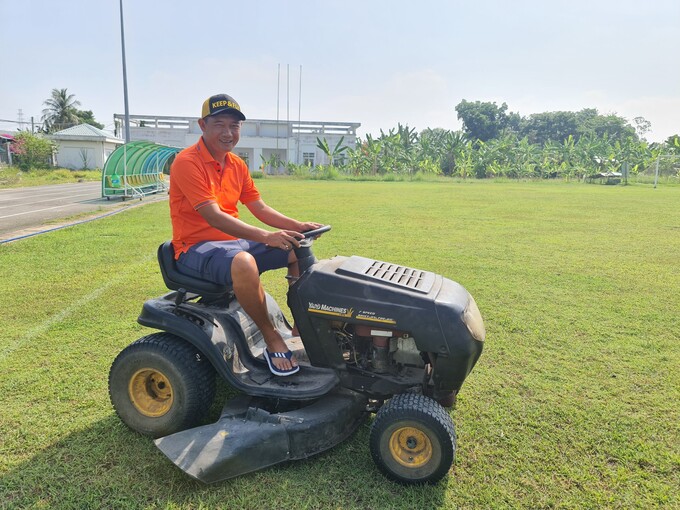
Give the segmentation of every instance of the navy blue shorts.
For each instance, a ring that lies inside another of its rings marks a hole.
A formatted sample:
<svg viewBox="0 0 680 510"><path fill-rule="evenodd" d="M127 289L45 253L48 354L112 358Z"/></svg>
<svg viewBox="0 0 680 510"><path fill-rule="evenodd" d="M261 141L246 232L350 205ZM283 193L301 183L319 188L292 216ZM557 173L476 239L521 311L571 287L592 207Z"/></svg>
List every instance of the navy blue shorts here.
<svg viewBox="0 0 680 510"><path fill-rule="evenodd" d="M260 273L268 270L284 268L288 265L289 252L281 249L269 247L262 243L240 239L231 241L208 241L195 244L186 252L180 255L177 261L177 268L181 273L220 284L232 284L231 265L234 257L239 253L245 251L251 254L255 259Z"/></svg>

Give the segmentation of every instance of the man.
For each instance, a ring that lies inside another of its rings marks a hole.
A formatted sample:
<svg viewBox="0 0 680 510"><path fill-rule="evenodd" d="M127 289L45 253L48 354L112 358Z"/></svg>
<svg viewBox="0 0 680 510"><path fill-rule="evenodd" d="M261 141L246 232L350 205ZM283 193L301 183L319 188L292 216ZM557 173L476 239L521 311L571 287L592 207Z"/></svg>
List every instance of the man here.
<svg viewBox="0 0 680 510"><path fill-rule="evenodd" d="M244 311L251 317L262 333L266 344L265 357L273 374L284 376L297 372L300 367L269 318L264 292L259 275L262 271L287 267L290 275L298 276L297 260L292 250L304 236L300 233L320 227L318 223L297 221L278 212L263 201L250 175L246 164L231 152L239 141L241 124L246 118L237 102L227 94L218 94L207 99L203 104L201 117L198 122L203 134L198 143L180 152L171 166L170 207L173 230L173 242L178 269L188 275L219 283L232 285L235 294ZM259 221L278 230L270 231L247 224L239 219L237 204L240 200Z"/></svg>

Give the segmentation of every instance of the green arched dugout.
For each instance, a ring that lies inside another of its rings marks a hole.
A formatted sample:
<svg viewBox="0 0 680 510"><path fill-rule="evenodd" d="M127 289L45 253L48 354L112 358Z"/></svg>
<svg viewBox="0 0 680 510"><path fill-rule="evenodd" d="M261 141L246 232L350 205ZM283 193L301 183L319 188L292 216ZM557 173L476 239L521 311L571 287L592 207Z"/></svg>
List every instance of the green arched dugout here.
<svg viewBox="0 0 680 510"><path fill-rule="evenodd" d="M110 155L105 164L102 174L102 197L119 196L124 199L128 197L143 197L144 195L167 190L167 182L164 174L169 174L169 167L175 156L181 149L144 141L134 141L119 147Z"/></svg>

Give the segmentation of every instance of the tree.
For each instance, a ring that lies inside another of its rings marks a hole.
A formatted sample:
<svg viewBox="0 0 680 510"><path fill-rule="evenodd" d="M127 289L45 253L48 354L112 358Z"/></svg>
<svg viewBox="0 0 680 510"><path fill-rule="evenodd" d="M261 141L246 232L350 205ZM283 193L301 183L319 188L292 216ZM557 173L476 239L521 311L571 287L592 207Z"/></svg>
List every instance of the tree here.
<svg viewBox="0 0 680 510"><path fill-rule="evenodd" d="M420 133L420 143L421 157L437 162L441 171L445 175L453 175L460 169L460 165L464 159L465 149L468 142L464 134L460 131L453 132L439 128L432 129L428 128Z"/></svg>
<svg viewBox="0 0 680 510"><path fill-rule="evenodd" d="M575 113L566 111L558 111L554 112L547 112L532 114L521 120L519 137L527 136L529 142L542 145L551 140L560 143L572 136L578 140L578 121Z"/></svg>
<svg viewBox="0 0 680 510"><path fill-rule="evenodd" d="M665 149L670 153L676 154L680 154L680 135L676 134L669 137L667 139L664 143L665 143Z"/></svg>
<svg viewBox="0 0 680 510"><path fill-rule="evenodd" d="M42 112L43 130L49 133L79 124L80 120L77 114L78 111L76 107L80 106L80 102L75 99L75 94L68 94L67 89L53 89L51 93L51 97L43 102L46 107Z"/></svg>
<svg viewBox="0 0 680 510"><path fill-rule="evenodd" d="M377 140L367 133L365 142L357 139L358 144L355 150L349 150L349 167L351 172L355 175L376 175L379 170L378 162L383 149L381 140Z"/></svg>
<svg viewBox="0 0 680 510"><path fill-rule="evenodd" d="M500 107L494 102L479 102L481 101L469 102L463 99L455 108L458 119L462 121L465 133L469 138L485 142L491 139L497 138L508 128L519 121L516 114L506 114L508 106L504 102Z"/></svg>
<svg viewBox="0 0 680 510"><path fill-rule="evenodd" d="M579 124L578 128L581 136L588 134L592 134L599 138L608 137L612 142L618 140L622 141L627 138L637 138L635 130L625 119L614 114L604 115L600 115L596 109L584 109L577 113L577 119Z"/></svg>
<svg viewBox="0 0 680 510"><path fill-rule="evenodd" d="M639 116L632 119L635 125L635 129L637 134L640 139L644 139L644 137L651 129L651 122L645 119L644 117Z"/></svg>
<svg viewBox="0 0 680 510"><path fill-rule="evenodd" d="M79 120L78 124L85 123L93 126L99 129L103 129L104 125L97 122L94 118L92 110L76 110L76 115Z"/></svg>

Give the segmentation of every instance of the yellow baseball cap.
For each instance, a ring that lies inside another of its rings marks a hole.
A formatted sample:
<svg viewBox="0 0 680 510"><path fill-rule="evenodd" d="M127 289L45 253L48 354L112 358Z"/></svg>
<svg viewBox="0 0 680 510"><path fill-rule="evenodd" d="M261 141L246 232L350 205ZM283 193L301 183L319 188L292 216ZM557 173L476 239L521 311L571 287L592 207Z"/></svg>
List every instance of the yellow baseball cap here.
<svg viewBox="0 0 680 510"><path fill-rule="evenodd" d="M236 114L241 120L246 120L245 116L241 111L239 104L230 96L226 94L218 94L210 97L203 102L201 118L204 118L209 116L227 112Z"/></svg>

